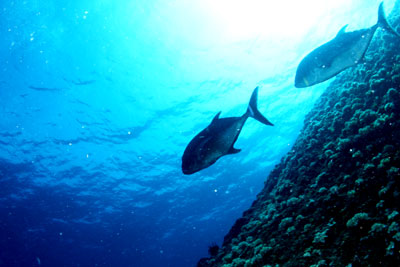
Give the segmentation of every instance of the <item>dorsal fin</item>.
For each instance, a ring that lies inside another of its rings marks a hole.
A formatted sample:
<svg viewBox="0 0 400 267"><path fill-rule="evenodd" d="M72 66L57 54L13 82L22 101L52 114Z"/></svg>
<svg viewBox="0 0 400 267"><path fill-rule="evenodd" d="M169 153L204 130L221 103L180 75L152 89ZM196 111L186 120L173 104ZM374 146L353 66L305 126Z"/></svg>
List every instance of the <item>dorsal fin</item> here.
<svg viewBox="0 0 400 267"><path fill-rule="evenodd" d="M338 37L345 33L346 27L347 29L348 24L347 24L341 28L336 36L337 37Z"/></svg>
<svg viewBox="0 0 400 267"><path fill-rule="evenodd" d="M212 124L216 122L218 120L221 113L221 111L217 113L213 119L211 123Z"/></svg>

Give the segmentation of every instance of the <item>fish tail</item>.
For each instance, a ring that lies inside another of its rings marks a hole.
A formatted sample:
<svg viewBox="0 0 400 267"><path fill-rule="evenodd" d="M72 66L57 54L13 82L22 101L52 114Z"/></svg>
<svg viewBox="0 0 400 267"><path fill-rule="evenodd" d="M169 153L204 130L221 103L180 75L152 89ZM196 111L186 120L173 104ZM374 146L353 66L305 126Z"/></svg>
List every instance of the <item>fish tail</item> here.
<svg viewBox="0 0 400 267"><path fill-rule="evenodd" d="M383 6L383 2L382 1L379 7L378 14L378 20L377 25L378 25L382 27L390 32L395 35L399 37L400 37L400 34L396 32L393 28L388 22L386 18L386 17Z"/></svg>
<svg viewBox="0 0 400 267"><path fill-rule="evenodd" d="M257 108L258 89L258 87L256 87L253 92L250 100L248 108L245 114L253 118L266 125L274 126L273 125L273 124L266 119L259 111Z"/></svg>

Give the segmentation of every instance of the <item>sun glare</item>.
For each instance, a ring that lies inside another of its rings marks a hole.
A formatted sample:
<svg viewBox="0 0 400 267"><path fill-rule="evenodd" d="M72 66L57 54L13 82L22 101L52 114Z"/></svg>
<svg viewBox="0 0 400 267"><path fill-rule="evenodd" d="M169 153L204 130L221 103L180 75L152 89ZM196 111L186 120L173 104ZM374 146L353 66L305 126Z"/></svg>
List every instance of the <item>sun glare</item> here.
<svg viewBox="0 0 400 267"><path fill-rule="evenodd" d="M234 1L224 0L215 1L211 0L207 0L203 2L207 7L207 11L217 27L221 27L220 29L226 38L237 40L248 39L257 35L292 36L290 37L300 36L307 32L312 26L320 22L324 17L326 22L331 15L332 10L338 10L345 5L349 5L347 0L326 1L316 0L306 0L302 1L284 0L275 1L261 0Z"/></svg>

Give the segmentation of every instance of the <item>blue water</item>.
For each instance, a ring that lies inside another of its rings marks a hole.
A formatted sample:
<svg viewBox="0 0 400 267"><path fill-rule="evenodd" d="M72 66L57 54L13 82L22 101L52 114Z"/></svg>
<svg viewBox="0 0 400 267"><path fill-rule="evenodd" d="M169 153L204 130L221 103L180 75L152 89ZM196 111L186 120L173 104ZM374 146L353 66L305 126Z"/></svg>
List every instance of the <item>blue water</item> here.
<svg viewBox="0 0 400 267"><path fill-rule="evenodd" d="M251 204L261 190L268 173L291 147L301 129L304 118L330 81L311 88L295 89L293 83L295 70L301 59L314 48L332 38L343 25L350 23L348 30L369 27L376 22L379 0L334 1L236 1L134 1L122 0L87 1L27 1L1 1L0 7L0 266L194 266L201 257L207 256L207 249L213 242L220 244L234 222ZM191 176L183 176L180 167L182 154L189 141L208 124L217 112L222 111L221 116L240 116L245 112L251 91L259 85L259 110L276 126L268 127L250 118L246 123L236 145L242 152L224 157L211 167ZM385 1L386 11L390 10L394 1Z"/></svg>

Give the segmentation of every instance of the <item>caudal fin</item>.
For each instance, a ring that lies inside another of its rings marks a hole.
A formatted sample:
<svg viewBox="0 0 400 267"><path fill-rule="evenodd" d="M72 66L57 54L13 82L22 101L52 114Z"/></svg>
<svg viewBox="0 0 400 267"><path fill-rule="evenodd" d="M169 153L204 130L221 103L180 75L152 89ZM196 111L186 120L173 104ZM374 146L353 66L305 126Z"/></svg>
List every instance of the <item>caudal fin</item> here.
<svg viewBox="0 0 400 267"><path fill-rule="evenodd" d="M258 89L258 87L256 87L253 92L251 97L249 105L247 110L247 114L251 117L266 125L268 125L272 126L274 125L270 122L261 114L257 108Z"/></svg>
<svg viewBox="0 0 400 267"><path fill-rule="evenodd" d="M395 35L399 37L400 37L400 34L396 32L388 22L386 18L383 6L383 2L382 1L379 7L378 14L378 25L382 27L390 32Z"/></svg>

